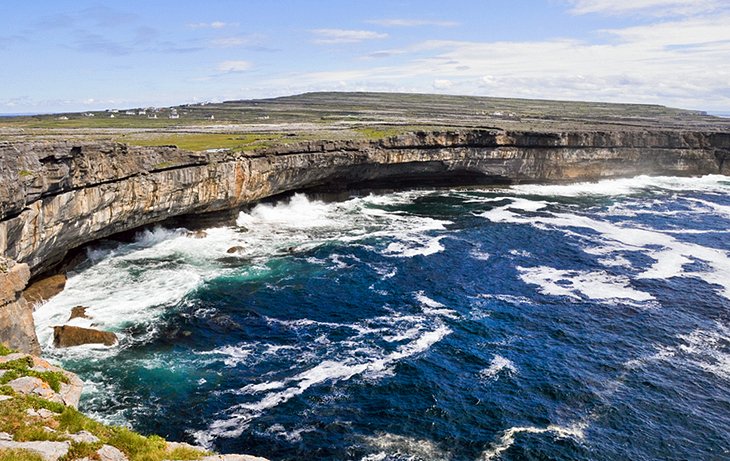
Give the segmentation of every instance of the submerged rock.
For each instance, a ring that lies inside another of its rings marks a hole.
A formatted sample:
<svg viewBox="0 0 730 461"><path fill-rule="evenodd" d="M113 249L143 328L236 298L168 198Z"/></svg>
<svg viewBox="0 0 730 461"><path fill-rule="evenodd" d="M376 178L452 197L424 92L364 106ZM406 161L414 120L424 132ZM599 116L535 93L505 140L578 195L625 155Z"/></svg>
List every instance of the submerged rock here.
<svg viewBox="0 0 730 461"><path fill-rule="evenodd" d="M58 348L70 347L87 344L103 344L107 346L112 346L118 342L117 336L112 332L66 325L54 327L54 346Z"/></svg>
<svg viewBox="0 0 730 461"><path fill-rule="evenodd" d="M200 239L205 238L208 236L207 232L206 232L202 230L198 230L196 231L191 231L187 233L187 236L193 238Z"/></svg>
<svg viewBox="0 0 730 461"><path fill-rule="evenodd" d="M227 253L230 254L240 253L240 252L244 251L244 248L241 246L233 246L227 250Z"/></svg>
<svg viewBox="0 0 730 461"><path fill-rule="evenodd" d="M37 281L26 288L23 293L24 298L30 303L34 304L48 300L64 290L67 278L65 273L60 273Z"/></svg>

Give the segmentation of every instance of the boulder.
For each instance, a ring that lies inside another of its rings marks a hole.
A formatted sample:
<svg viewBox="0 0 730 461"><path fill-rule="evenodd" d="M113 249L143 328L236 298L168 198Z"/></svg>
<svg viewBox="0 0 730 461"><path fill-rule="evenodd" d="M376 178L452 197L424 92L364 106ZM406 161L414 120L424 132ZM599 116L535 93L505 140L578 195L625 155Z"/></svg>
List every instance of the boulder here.
<svg viewBox="0 0 730 461"><path fill-rule="evenodd" d="M39 280L33 283L24 290L23 295L24 297L29 303L34 304L45 301L62 292L65 287L67 278L65 273L60 273Z"/></svg>
<svg viewBox="0 0 730 461"><path fill-rule="evenodd" d="M43 408L38 409L38 410L30 408L25 411L28 416L35 417L42 419L48 419L53 417L57 415L57 414L47 409Z"/></svg>
<svg viewBox="0 0 730 461"><path fill-rule="evenodd" d="M118 340L116 335L112 332L66 325L54 327L54 346L58 348L71 347L86 344L103 344L109 346L116 344Z"/></svg>
<svg viewBox="0 0 730 461"><path fill-rule="evenodd" d="M188 237L200 239L205 238L208 236L207 232L206 232L202 230L199 230L195 231L191 231L187 233Z"/></svg>
<svg viewBox="0 0 730 461"><path fill-rule="evenodd" d="M63 399L45 382L38 378L28 376L24 376L11 381L7 384L14 392L25 395L32 395L40 397L44 399L59 403L63 403Z"/></svg>
<svg viewBox="0 0 730 461"><path fill-rule="evenodd" d="M128 461L128 458L118 449L112 446L108 445L104 445L96 452L98 456L100 461Z"/></svg>
<svg viewBox="0 0 730 461"><path fill-rule="evenodd" d="M72 440L77 443L95 443L99 442L99 438L95 436L91 433L87 431L83 430L79 432L74 434L69 434L68 437Z"/></svg>
<svg viewBox="0 0 730 461"><path fill-rule="evenodd" d="M230 254L240 253L240 252L244 251L244 248L241 246L233 246L227 250L227 253Z"/></svg>
<svg viewBox="0 0 730 461"><path fill-rule="evenodd" d="M65 405L71 406L77 408L80 400L80 396L83 389L83 381L75 374L55 366L40 357L31 356L34 365L32 369L40 372L47 371L59 372L64 374L68 380L68 383L61 383L58 394Z"/></svg>
<svg viewBox="0 0 730 461"><path fill-rule="evenodd" d="M65 441L63 442L39 441L27 442L19 442L0 440L0 451L7 449L18 450L25 450L39 454L45 461L56 461L64 456L68 453L70 446L70 442Z"/></svg>
<svg viewBox="0 0 730 461"><path fill-rule="evenodd" d="M87 315L86 316L86 311L88 308L84 306L76 306L72 308L70 318L69 316L69 321L75 318L83 318L90 319L91 317Z"/></svg>

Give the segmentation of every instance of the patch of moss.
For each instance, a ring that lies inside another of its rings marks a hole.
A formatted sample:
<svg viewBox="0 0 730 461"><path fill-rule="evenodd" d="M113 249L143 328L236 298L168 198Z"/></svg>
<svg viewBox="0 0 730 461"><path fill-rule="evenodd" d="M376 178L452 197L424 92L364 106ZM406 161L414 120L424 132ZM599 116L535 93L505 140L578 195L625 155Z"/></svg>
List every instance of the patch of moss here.
<svg viewBox="0 0 730 461"><path fill-rule="evenodd" d="M63 441L68 440L68 437L56 432L49 431L41 425L29 424L18 429L14 434L14 440L19 442L32 441Z"/></svg>
<svg viewBox="0 0 730 461"><path fill-rule="evenodd" d="M0 450L0 461L44 461L44 458L38 454L27 450L22 450L9 449L5 450Z"/></svg>
<svg viewBox="0 0 730 461"><path fill-rule="evenodd" d="M12 353L14 353L18 351L16 351L8 347L4 344L0 343L0 356L6 356Z"/></svg>
<svg viewBox="0 0 730 461"><path fill-rule="evenodd" d="M103 446L103 443L99 442L95 443L73 442L67 454L59 459L59 461L70 461L85 458L94 459L98 459L97 450Z"/></svg>
<svg viewBox="0 0 730 461"><path fill-rule="evenodd" d="M25 177L32 176L33 174L31 171L27 170L20 170L19 172L19 176L21 177Z"/></svg>

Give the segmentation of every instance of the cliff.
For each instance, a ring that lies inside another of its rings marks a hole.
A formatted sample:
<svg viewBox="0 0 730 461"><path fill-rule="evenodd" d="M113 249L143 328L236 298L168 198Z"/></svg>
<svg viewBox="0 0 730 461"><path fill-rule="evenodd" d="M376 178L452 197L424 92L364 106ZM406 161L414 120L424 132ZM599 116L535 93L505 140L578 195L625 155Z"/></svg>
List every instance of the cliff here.
<svg viewBox="0 0 730 461"><path fill-rule="evenodd" d="M720 132L641 130L535 132L492 129L457 129L437 131L420 131L374 141L314 141L279 146L253 152L189 152L172 146L137 147L111 142L28 141L0 143L0 254L27 266L34 276L57 265L69 250L110 235L177 216L228 210L288 191L316 188L340 189L378 184L438 183L444 181L478 184L499 183L579 181L646 174L657 175L729 174L730 134ZM15 290L0 307L0 341L13 341L13 346L28 352L38 351L24 313L30 310Z"/></svg>

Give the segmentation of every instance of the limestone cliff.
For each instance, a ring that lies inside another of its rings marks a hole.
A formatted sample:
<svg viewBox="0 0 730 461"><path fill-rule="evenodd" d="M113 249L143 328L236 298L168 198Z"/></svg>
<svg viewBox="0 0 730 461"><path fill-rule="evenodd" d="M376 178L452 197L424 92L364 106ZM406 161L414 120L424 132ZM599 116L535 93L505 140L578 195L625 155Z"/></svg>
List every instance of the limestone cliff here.
<svg viewBox="0 0 730 461"><path fill-rule="evenodd" d="M46 142L0 143L0 254L27 265L35 275L56 265L69 250L100 238L177 216L233 209L278 193L315 187L342 188L376 183L401 185L410 181L433 182L450 178L465 183L547 182L589 180L645 174L656 175L695 175L730 172L730 163L725 161L730 151L730 134L713 132L645 130L540 132L465 129L449 131L417 132L376 141L320 141L281 146L258 152L190 152L171 147L135 147L109 142ZM14 321L5 307L1 307L0 323ZM14 305L22 310L24 301L16 299ZM9 339L7 331L0 334L0 341Z"/></svg>
<svg viewBox="0 0 730 461"><path fill-rule="evenodd" d="M30 277L30 271L27 264L17 264L0 256L0 341L11 348L36 355L40 354L40 346L36 337L32 313L32 309L22 295L22 291L25 287Z"/></svg>

